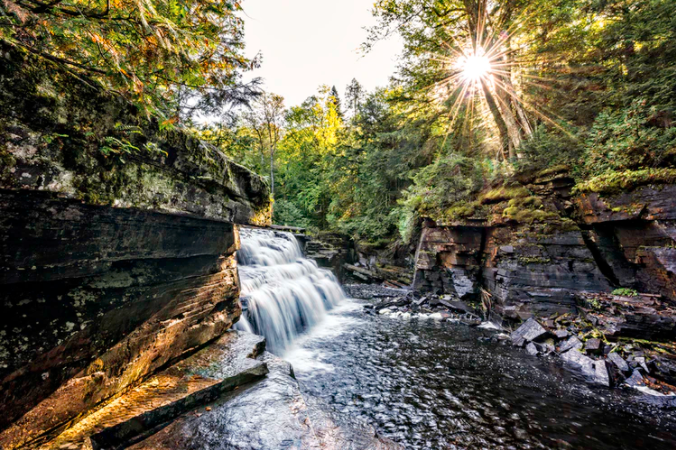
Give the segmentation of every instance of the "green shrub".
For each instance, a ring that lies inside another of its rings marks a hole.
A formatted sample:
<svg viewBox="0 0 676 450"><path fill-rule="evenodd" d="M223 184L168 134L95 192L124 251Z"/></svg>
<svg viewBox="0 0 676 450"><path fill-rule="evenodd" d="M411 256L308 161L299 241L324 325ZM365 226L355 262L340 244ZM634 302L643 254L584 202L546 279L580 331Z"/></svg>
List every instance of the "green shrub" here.
<svg viewBox="0 0 676 450"><path fill-rule="evenodd" d="M676 161L676 127L656 126L654 118L658 116L659 112L647 106L645 101L635 100L629 107L618 111L604 111L597 118L591 130L587 144L588 154L586 165L587 173L600 174L612 171L621 171L637 169L673 166Z"/></svg>
<svg viewBox="0 0 676 450"><path fill-rule="evenodd" d="M627 288L617 288L619 289L615 289L612 293L612 295L630 297L634 297L638 296L638 292L636 290Z"/></svg>
<svg viewBox="0 0 676 450"><path fill-rule="evenodd" d="M539 126L529 138L523 141L518 151L520 158L514 162L517 172L528 173L541 172L536 175L543 177L548 174L555 173L564 167L578 171L584 150L582 142L574 136L560 130L549 130L544 126Z"/></svg>
<svg viewBox="0 0 676 450"><path fill-rule="evenodd" d="M404 196L400 204L406 209L417 212L422 216L434 218L442 218L450 207L472 201L474 196L480 191L484 183L484 176L481 164L477 160L454 153L438 159L432 164L421 169L413 178L413 184L404 192Z"/></svg>

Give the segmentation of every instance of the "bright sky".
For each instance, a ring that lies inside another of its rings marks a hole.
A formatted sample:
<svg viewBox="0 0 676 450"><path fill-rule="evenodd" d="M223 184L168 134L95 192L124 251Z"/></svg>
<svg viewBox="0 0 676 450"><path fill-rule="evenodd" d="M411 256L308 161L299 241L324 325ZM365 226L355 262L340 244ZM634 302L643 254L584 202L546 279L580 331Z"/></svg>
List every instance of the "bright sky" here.
<svg viewBox="0 0 676 450"><path fill-rule="evenodd" d="M378 43L372 51L364 55L359 50L360 44L366 39L367 33L363 28L376 23L370 13L374 0L246 0L242 2L244 13L247 53L251 57L259 51L263 53L263 65L252 74L264 78L266 90L283 96L287 107L297 105L316 92L320 85L336 86L343 97L346 87L354 77L368 90L387 84L396 67L396 56L401 50L401 41L397 37Z"/></svg>

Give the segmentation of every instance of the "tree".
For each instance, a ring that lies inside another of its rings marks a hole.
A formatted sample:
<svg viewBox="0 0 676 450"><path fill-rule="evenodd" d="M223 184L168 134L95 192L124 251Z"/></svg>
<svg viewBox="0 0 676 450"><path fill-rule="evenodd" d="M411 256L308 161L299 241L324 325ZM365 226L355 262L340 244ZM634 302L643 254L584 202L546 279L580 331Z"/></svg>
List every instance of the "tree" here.
<svg viewBox="0 0 676 450"><path fill-rule="evenodd" d="M237 13L242 9L237 1L188 0L180 2L173 0L0 0L0 38L64 68L79 76L97 79L108 89L123 95L149 114L159 114L167 124L178 122L181 108L177 103L181 99L198 104L200 109L218 110L229 103L239 103L257 93L257 80L252 84L241 83L240 72L253 68L258 63L243 57L243 22Z"/></svg>
<svg viewBox="0 0 676 450"><path fill-rule="evenodd" d="M265 154L269 155L269 165L271 197L275 199L275 155L278 144L283 134L284 118L285 110L283 97L270 93L264 93L253 102L252 108L243 114L244 123L252 130L260 153L261 161L261 167L264 163Z"/></svg>
<svg viewBox="0 0 676 450"><path fill-rule="evenodd" d="M329 94L330 96L330 100L332 101L336 111L339 117L343 118L342 107L342 106L339 94L335 86L332 86L331 90Z"/></svg>
<svg viewBox="0 0 676 450"><path fill-rule="evenodd" d="M363 86L354 78L347 87L346 92L347 110L352 118L356 117L360 111L365 94Z"/></svg>

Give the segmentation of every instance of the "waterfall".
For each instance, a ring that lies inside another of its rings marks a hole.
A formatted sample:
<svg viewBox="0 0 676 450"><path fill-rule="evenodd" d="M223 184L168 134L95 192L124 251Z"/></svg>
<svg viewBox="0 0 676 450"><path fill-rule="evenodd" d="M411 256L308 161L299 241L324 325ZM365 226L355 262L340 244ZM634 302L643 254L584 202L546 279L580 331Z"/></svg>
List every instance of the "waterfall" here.
<svg viewBox="0 0 676 450"><path fill-rule="evenodd" d="M322 320L326 313L346 297L335 277L329 270L320 269L314 261L305 259L295 237L290 233L269 230L242 228L240 232L241 246L238 256L242 303L245 311L236 328L256 333L265 337L269 351L281 355L299 335Z"/></svg>

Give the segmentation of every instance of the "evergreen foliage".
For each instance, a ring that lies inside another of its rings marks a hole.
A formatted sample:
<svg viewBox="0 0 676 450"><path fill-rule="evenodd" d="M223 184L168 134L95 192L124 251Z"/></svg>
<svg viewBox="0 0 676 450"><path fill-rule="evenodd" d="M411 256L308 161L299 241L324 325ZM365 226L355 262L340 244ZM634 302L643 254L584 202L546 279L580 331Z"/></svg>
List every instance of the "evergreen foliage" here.
<svg viewBox="0 0 676 450"><path fill-rule="evenodd" d="M44 3L34 0L0 0L0 37L81 75L85 74L126 96L146 111L162 115L166 124L178 123L182 112L218 113L224 104L250 104L250 108L193 131L268 178L274 187L274 220L281 224L340 231L369 242L408 241L422 218L451 221L483 216L498 202L505 203L504 217L511 220L547 221L541 202L517 181L567 170L578 182L576 192L614 193L638 185L673 182L676 169L676 2L669 0L378 0L372 10L379 23L371 30L366 50L385 36L398 32L405 44L399 68L388 85L368 93L356 79L347 86L343 98L335 87L323 86L301 104L286 108L280 95L258 93L257 83L242 85L240 73L258 64L242 56L242 23L237 2L142 0L94 1L66 0Z"/></svg>

